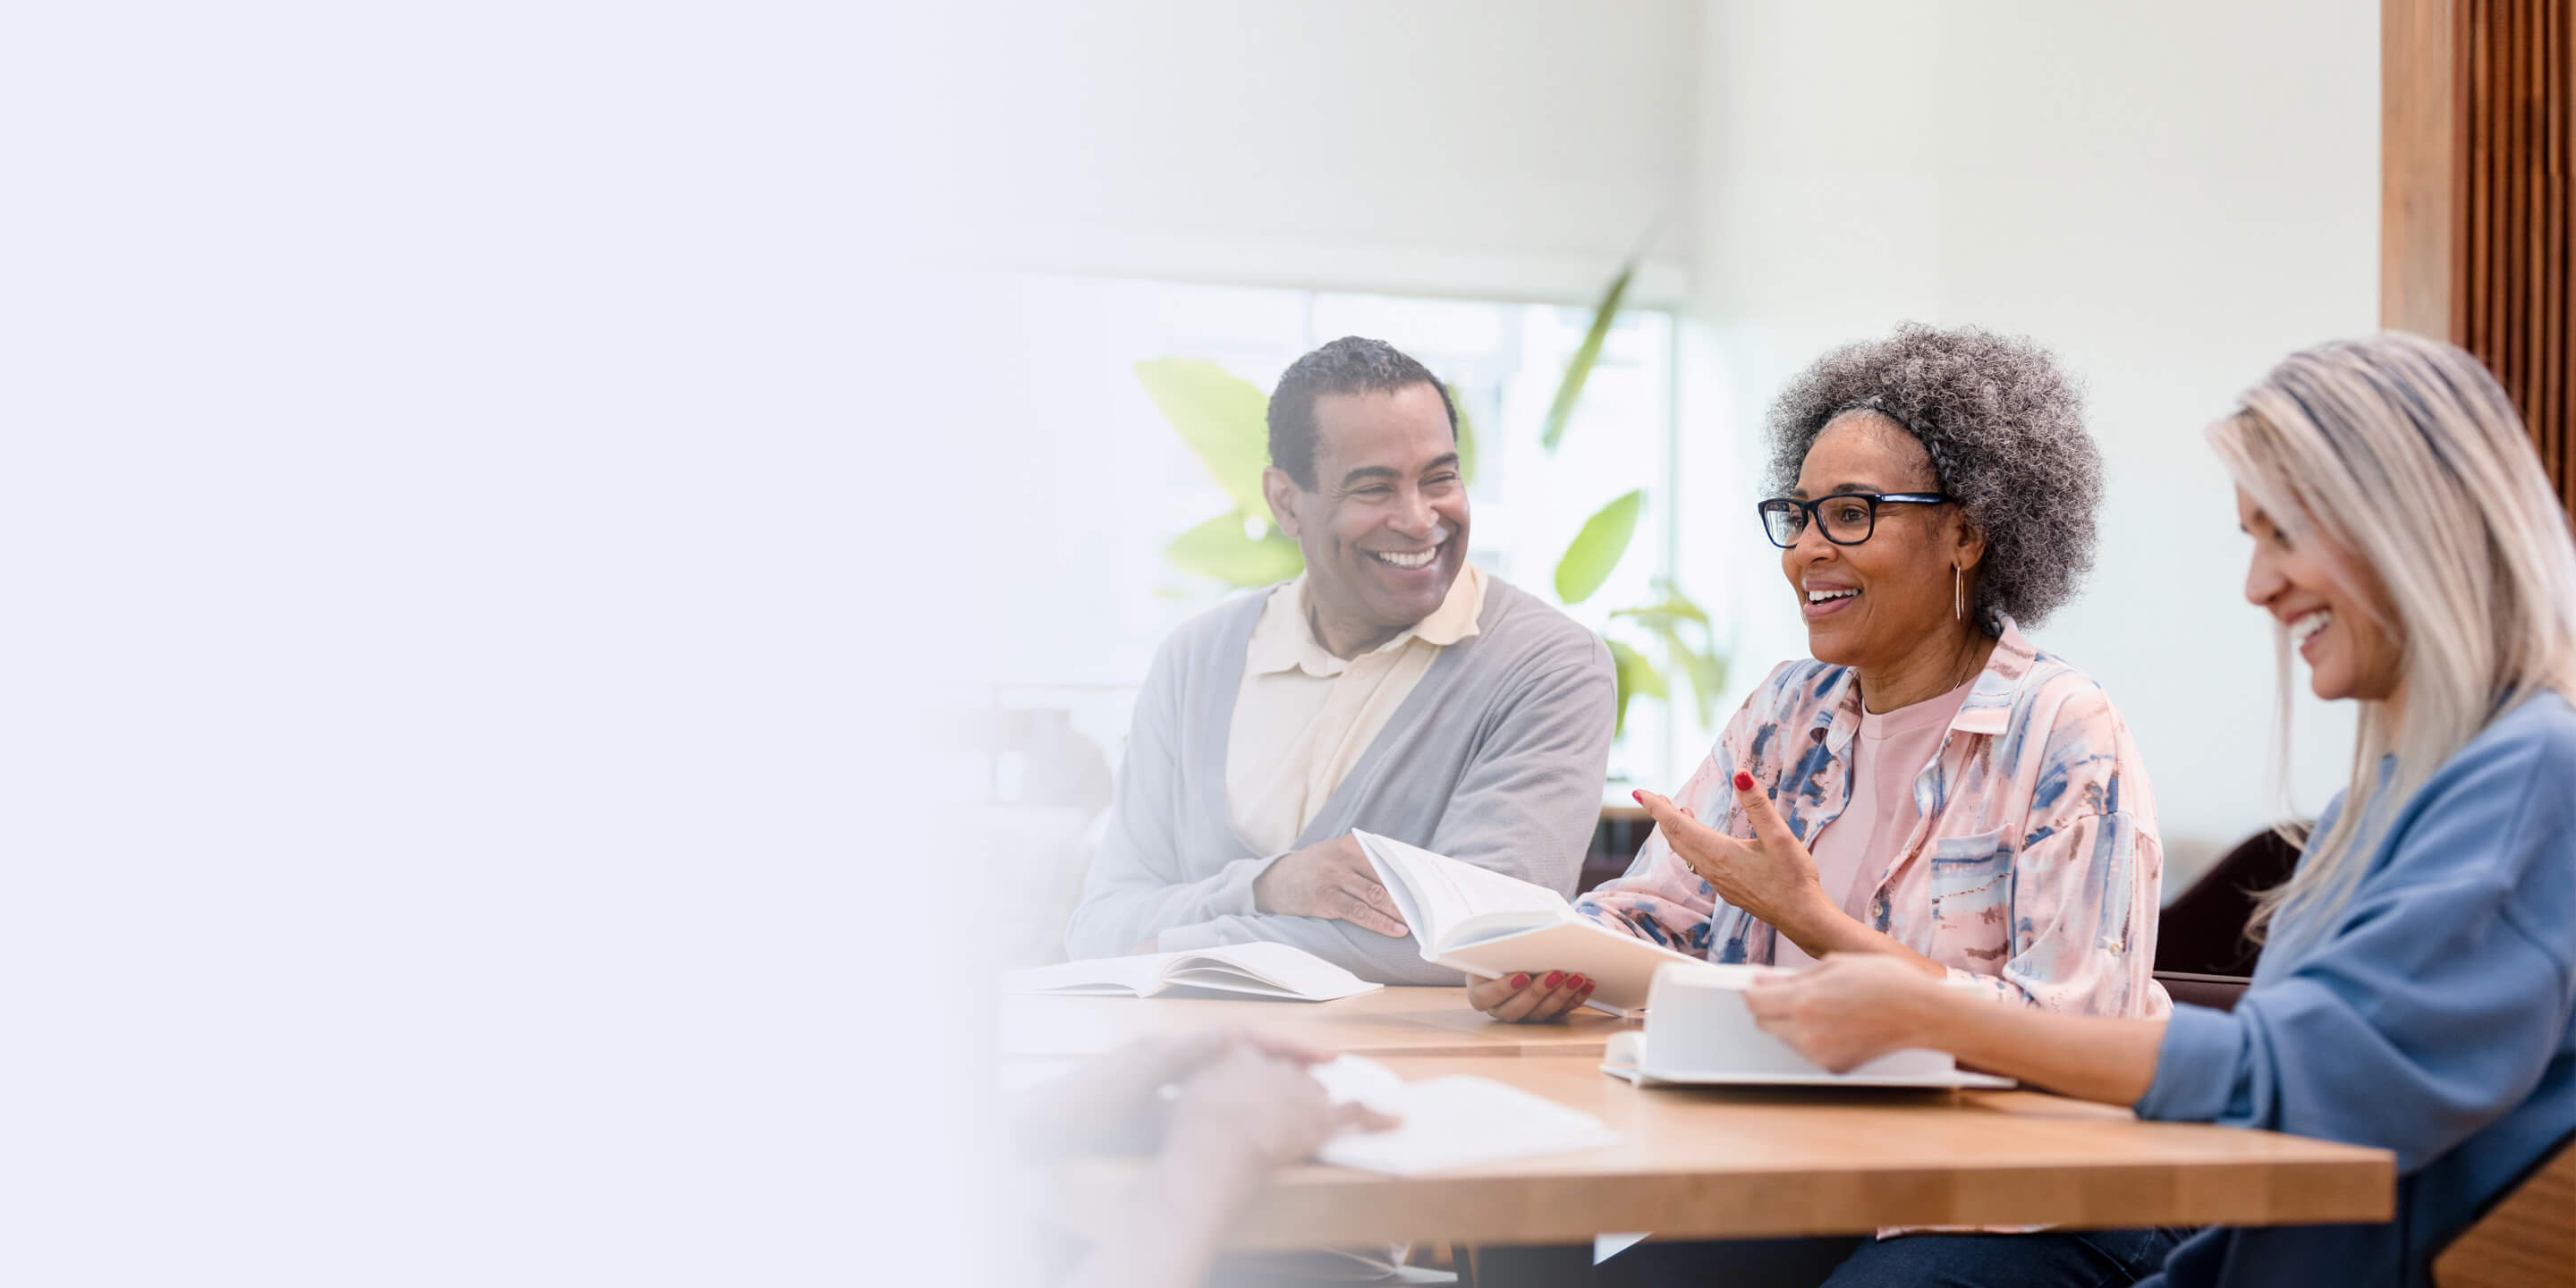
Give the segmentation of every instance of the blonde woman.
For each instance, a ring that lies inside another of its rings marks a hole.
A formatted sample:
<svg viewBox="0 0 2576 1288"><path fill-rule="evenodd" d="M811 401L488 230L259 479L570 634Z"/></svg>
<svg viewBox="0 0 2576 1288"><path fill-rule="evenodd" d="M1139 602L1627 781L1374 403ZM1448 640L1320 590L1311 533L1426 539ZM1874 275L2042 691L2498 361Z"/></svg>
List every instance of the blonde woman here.
<svg viewBox="0 0 2576 1288"><path fill-rule="evenodd" d="M1895 1047L1929 1047L2070 1095L2134 1106L2143 1117L2246 1125L2389 1148L2401 1169L2396 1219L2391 1225L2205 1231L2174 1251L2156 1284L2427 1284L2431 1258L2496 1195L2576 1128L2576 710L2576 545L2517 416L2495 381L2465 352L2416 337L2390 335L2314 348L2285 360L2209 436L2236 478L2241 523L2254 542L2244 595L2275 618L2319 697L2360 703L2359 740L2348 786L2308 833L2296 875L2262 899L2256 920L2267 945L2252 984L2232 1014L2184 1006L2165 1019L2097 1018L1977 1004L1884 959L1844 955L1752 996L1763 1025L1828 1067L1843 1068Z"/></svg>

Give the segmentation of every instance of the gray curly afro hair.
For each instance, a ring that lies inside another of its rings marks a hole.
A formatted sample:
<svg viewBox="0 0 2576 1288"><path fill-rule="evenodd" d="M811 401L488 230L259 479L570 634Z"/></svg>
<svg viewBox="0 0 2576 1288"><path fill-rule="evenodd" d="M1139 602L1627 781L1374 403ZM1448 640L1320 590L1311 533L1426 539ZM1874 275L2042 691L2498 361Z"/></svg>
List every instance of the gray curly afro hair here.
<svg viewBox="0 0 2576 1288"><path fill-rule="evenodd" d="M1910 432L1928 450L1941 490L1956 499L1987 541L1973 603L1975 621L1999 634L1998 612L2033 626L2073 596L2092 563L2102 485L2100 452L2083 425L2080 393L2048 353L2026 338L2000 336L1978 328L1941 329L1906 322L1889 338L1849 344L1830 351L1788 384L1770 410L1771 470L1779 491L1792 487L1810 447L1827 424L1846 411L1877 411Z"/></svg>

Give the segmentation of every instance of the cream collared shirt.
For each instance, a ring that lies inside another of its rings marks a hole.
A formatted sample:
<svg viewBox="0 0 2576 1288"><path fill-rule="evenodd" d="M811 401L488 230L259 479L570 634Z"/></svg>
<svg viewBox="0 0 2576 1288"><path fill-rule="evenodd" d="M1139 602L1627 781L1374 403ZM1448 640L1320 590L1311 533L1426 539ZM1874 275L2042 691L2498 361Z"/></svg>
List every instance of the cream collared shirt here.
<svg viewBox="0 0 2576 1288"><path fill-rule="evenodd" d="M1288 850L1427 671L1442 649L1479 632L1486 574L1469 564L1461 570L1438 609L1387 643L1345 661L1315 640L1309 622L1306 576L1272 590L1251 638L1228 734L1226 784L1230 818L1244 841L1263 854Z"/></svg>

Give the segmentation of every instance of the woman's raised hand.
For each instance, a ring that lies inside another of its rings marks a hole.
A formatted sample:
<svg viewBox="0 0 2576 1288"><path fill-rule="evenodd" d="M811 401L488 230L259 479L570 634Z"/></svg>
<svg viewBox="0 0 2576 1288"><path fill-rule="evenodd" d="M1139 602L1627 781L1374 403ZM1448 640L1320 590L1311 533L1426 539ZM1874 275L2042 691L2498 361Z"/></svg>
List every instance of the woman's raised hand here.
<svg viewBox="0 0 2576 1288"><path fill-rule="evenodd" d="M1468 1000L1477 1009L1500 1021L1528 1023L1551 1021L1563 1017L1589 998L1597 983L1581 975L1555 971L1536 974L1524 972L1497 979L1481 981L1468 988Z"/></svg>
<svg viewBox="0 0 2576 1288"><path fill-rule="evenodd" d="M1749 913L1801 943L1817 917L1839 913L1822 892L1816 866L1808 850L1787 827L1770 800L1750 774L1738 770L1732 783L1740 807L1756 833L1752 841L1739 840L1698 821L1691 810L1652 792L1638 791L1633 795L1655 821L1667 845L1726 902Z"/></svg>

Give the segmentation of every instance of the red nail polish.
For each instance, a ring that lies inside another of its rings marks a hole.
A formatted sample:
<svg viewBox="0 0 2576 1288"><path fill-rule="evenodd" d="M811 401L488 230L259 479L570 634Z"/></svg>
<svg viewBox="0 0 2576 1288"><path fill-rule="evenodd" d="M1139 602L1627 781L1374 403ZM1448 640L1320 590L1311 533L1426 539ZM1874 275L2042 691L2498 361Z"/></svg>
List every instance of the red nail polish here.
<svg viewBox="0 0 2576 1288"><path fill-rule="evenodd" d="M1579 991L1589 986L1587 981L1578 974L1567 978L1567 987Z"/></svg>
<svg viewBox="0 0 2576 1288"><path fill-rule="evenodd" d="M1734 778L1734 785L1738 791L1751 791L1755 785L1755 780L1748 772L1738 771Z"/></svg>
<svg viewBox="0 0 2576 1288"><path fill-rule="evenodd" d="M1642 805L1643 801L1643 793L1641 789L1632 791L1632 798Z"/></svg>
<svg viewBox="0 0 2576 1288"><path fill-rule="evenodd" d="M1544 981L1545 986L1553 988L1563 980L1563 973L1558 971L1551 971L1545 976Z"/></svg>
<svg viewBox="0 0 2576 1288"><path fill-rule="evenodd" d="M1530 983L1530 977L1524 973L1515 973L1509 980L1510 987L1516 990L1525 988Z"/></svg>

